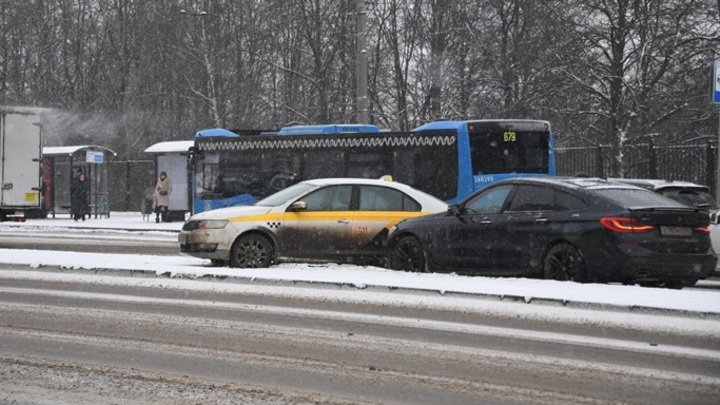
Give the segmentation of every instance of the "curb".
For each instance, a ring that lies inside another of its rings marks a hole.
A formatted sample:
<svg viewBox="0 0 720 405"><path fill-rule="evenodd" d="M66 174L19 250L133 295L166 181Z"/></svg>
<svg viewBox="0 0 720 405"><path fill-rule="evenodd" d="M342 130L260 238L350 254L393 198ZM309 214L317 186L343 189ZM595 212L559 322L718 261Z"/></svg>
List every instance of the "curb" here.
<svg viewBox="0 0 720 405"><path fill-rule="evenodd" d="M55 265L44 265L38 268L23 264L10 264L0 263L0 270L15 270L26 267L37 272L108 276L122 278L126 277L152 279L174 279L216 283L229 283L251 285L291 287L305 287L318 289L355 290L364 290L376 292L426 295L437 295L447 297L470 298L502 302L523 303L530 305L537 305L572 308L587 310L610 310L623 313L635 313L678 316L707 319L720 319L720 313L650 307L634 305L630 306L596 303L537 297L530 297L508 294L472 293L401 287L392 287L367 284L359 285L352 283L264 279L255 277L231 276L207 274L202 276L182 273L173 273L169 271L159 273L151 270L134 270L103 268L83 269L73 269Z"/></svg>

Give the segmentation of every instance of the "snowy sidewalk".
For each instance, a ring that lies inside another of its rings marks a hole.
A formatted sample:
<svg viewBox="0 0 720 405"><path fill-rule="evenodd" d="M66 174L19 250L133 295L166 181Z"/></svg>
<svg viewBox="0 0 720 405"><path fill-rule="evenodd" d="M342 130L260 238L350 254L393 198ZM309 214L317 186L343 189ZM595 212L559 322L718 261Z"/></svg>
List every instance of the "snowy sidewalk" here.
<svg viewBox="0 0 720 405"><path fill-rule="evenodd" d="M32 228L66 228L89 229L110 229L114 230L149 231L153 230L158 231L165 231L180 232L184 222L156 223L154 214L150 216L150 220L144 219L140 212L111 212L109 217L88 218L84 221L74 221L69 214L56 214L55 218L37 219L29 219L24 222L0 222L0 226L5 227Z"/></svg>

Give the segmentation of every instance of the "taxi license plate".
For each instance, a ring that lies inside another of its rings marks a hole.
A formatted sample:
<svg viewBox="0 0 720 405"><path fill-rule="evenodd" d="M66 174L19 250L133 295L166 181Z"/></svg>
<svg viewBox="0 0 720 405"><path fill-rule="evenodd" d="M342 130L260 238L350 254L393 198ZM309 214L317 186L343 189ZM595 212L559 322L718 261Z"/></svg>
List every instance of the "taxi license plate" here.
<svg viewBox="0 0 720 405"><path fill-rule="evenodd" d="M661 226L660 229L661 234L665 236L690 236L692 232L691 227L671 226Z"/></svg>

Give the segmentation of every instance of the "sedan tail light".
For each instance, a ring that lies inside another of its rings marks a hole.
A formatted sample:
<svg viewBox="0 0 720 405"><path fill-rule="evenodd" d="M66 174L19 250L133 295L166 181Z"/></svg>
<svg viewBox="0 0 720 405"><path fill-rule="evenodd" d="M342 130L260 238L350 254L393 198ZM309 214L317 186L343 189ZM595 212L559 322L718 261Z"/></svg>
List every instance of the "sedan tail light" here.
<svg viewBox="0 0 720 405"><path fill-rule="evenodd" d="M695 227L694 230L699 233L706 235L710 235L710 227L708 226L698 226L700 227Z"/></svg>
<svg viewBox="0 0 720 405"><path fill-rule="evenodd" d="M637 220L632 218L624 217L605 217L600 219L600 223L606 228L614 232L629 233L643 233L651 231L656 228L654 226Z"/></svg>

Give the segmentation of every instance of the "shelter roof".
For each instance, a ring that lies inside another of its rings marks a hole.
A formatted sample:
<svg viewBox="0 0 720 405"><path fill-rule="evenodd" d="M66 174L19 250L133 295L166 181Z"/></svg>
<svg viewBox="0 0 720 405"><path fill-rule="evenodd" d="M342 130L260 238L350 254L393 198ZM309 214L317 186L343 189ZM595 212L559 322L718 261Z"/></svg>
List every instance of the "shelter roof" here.
<svg viewBox="0 0 720 405"><path fill-rule="evenodd" d="M92 151L100 151L106 153L111 153L114 157L118 154L108 148L102 146L96 145L80 145L78 146L67 146L47 147L43 147L43 156L70 156L77 152L85 150Z"/></svg>
<svg viewBox="0 0 720 405"><path fill-rule="evenodd" d="M194 141L167 141L165 142L160 142L152 145L143 151L146 153L158 154L167 153L187 153L190 148L194 146Z"/></svg>

